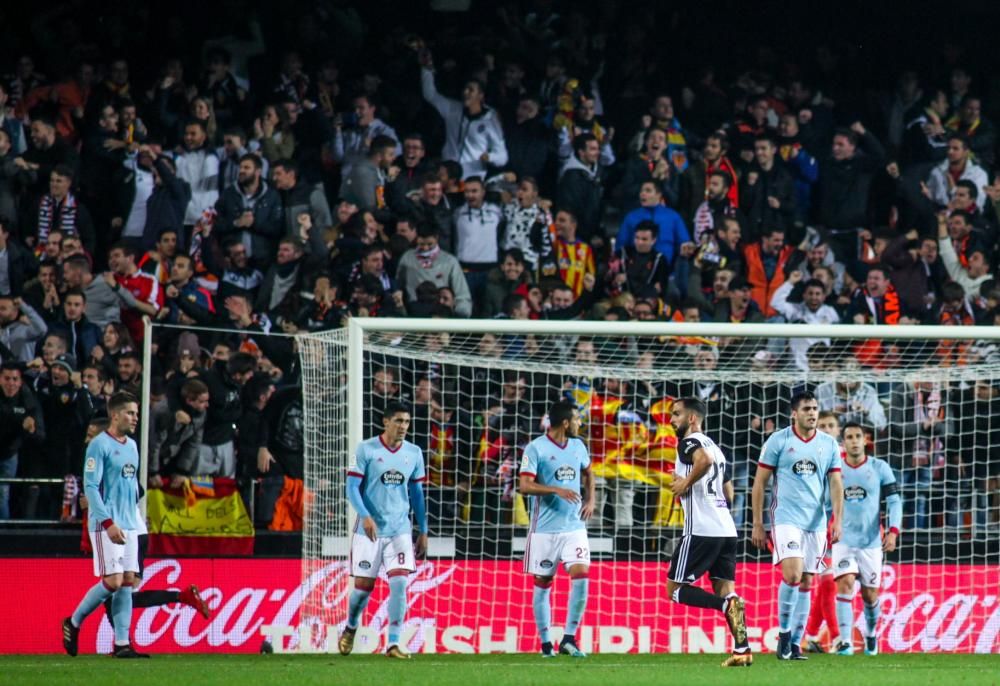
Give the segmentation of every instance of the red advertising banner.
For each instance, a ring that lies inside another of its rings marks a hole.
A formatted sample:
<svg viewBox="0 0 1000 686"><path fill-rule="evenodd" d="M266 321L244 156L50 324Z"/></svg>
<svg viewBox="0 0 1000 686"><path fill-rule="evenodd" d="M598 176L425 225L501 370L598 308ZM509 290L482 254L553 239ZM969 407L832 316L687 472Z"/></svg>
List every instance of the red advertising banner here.
<svg viewBox="0 0 1000 686"><path fill-rule="evenodd" d="M191 608L175 605L137 609L133 615L134 644L149 652L256 652L267 637L276 652L334 649L349 584L344 562L329 562L300 585L301 563L297 560L228 559L164 559L147 562L145 589L177 589L197 583L214 614L206 621ZM501 652L536 651L538 642L531 612L531 583L517 561L432 560L420 563L409 584L410 604L403 641L412 652ZM878 629L883 651L915 651L1000 652L1000 570L992 566L924 565L886 565L883 579L882 616ZM731 647L723 619L718 614L679 606L665 598L665 564L632 562L599 562L592 567L588 606L578 638L583 650L595 652L724 652ZM59 579L29 598L12 592L0 595L0 651L8 653L61 653L60 624L95 580L89 559L31 559L4 559L6 588L37 588L38 579ZM777 572L768 564L746 564L739 567L738 591L747 599L750 644L755 651L774 650ZM356 646L357 651L377 651L386 623L386 584L380 583L370 602ZM81 633L81 652L109 652L113 633L101 609L87 620ZM300 627L300 609L306 599L311 607L329 607L329 629L316 619ZM568 583L564 576L558 579L553 596L555 626L564 620ZM860 625L860 605L855 607Z"/></svg>

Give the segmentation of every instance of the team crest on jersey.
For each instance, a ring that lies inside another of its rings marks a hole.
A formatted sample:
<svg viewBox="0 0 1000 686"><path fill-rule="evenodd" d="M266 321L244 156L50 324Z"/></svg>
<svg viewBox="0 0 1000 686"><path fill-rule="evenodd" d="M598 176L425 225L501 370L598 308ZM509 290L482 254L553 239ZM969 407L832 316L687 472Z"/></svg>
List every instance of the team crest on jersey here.
<svg viewBox="0 0 1000 686"><path fill-rule="evenodd" d="M850 564L849 560L845 559L839 562L838 567L842 569L845 569L850 566Z"/></svg>
<svg viewBox="0 0 1000 686"><path fill-rule="evenodd" d="M866 490L862 487L857 485L853 485L844 489L844 498L848 501L860 501L865 499L867 495Z"/></svg>
<svg viewBox="0 0 1000 686"><path fill-rule="evenodd" d="M576 477L576 470L572 467L563 465L555 473L555 479L558 481L573 481Z"/></svg>
<svg viewBox="0 0 1000 686"><path fill-rule="evenodd" d="M792 465L792 471L799 476L811 476L815 474L817 470L816 464L808 459L803 459L796 462Z"/></svg>
<svg viewBox="0 0 1000 686"><path fill-rule="evenodd" d="M388 470L381 475L381 480L384 485L389 486L398 486L402 485L405 479L404 475L400 472L396 470Z"/></svg>
<svg viewBox="0 0 1000 686"><path fill-rule="evenodd" d="M363 570L367 570L371 568L371 563L368 561L362 561L358 563L358 567Z"/></svg>
<svg viewBox="0 0 1000 686"><path fill-rule="evenodd" d="M799 548L799 543L796 541L791 541L787 543L787 548L790 550L798 550Z"/></svg>
<svg viewBox="0 0 1000 686"><path fill-rule="evenodd" d="M91 472L95 471L96 467L96 460L92 457L88 457L85 464L85 471Z"/></svg>
<svg viewBox="0 0 1000 686"><path fill-rule="evenodd" d="M125 464L122 468L121 474L123 478L129 479L135 477L135 465L131 464Z"/></svg>
<svg viewBox="0 0 1000 686"><path fill-rule="evenodd" d="M540 566L544 569L548 569L552 567L554 563L550 560L546 559L539 562Z"/></svg>

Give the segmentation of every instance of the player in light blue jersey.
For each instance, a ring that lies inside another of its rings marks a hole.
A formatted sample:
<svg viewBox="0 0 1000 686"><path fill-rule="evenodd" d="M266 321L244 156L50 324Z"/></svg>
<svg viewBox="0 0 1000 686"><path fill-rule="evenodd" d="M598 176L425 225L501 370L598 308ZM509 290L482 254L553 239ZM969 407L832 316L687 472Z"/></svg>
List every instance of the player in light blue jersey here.
<svg viewBox="0 0 1000 686"><path fill-rule="evenodd" d="M563 564L572 579L565 630L557 652L575 657L587 657L577 646L576 633L586 607L589 582L590 551L585 522L593 514L595 503L595 482L590 470L590 457L582 440L577 437L581 421L575 406L566 400L554 403L549 412L549 427L545 435L535 439L526 447L520 468L519 489L524 496L531 496L531 522L525 553L525 572L534 575L533 609L542 644L542 655L549 658L555 656L550 636L551 614L550 594L554 575L559 564Z"/></svg>
<svg viewBox="0 0 1000 686"><path fill-rule="evenodd" d="M791 399L792 425L769 436L762 450L752 492L753 525L752 543L763 550L768 544L763 515L766 486L774 475L771 509L772 539L775 564L780 564L783 578L778 590L779 644L776 653L779 660L805 660L800 644L810 610L812 575L821 572L827 545L827 518L825 505L828 492L831 508L830 532L832 543L840 539L843 505L840 448L834 438L817 430L819 409L816 397L810 392L802 392Z"/></svg>
<svg viewBox="0 0 1000 686"><path fill-rule="evenodd" d="M425 478L424 456L420 448L404 439L411 420L409 409L399 402L389 402L383 414L383 433L359 444L348 469L347 496L358 516L353 533L351 551L351 571L355 584L350 597L347 623L338 643L339 652L345 656L351 653L357 628L381 568L385 568L389 584L388 617L389 621L386 656L404 659L411 657L399 646L406 608L407 576L416 570L410 511L414 514L419 530L415 554L423 558L427 548L428 532L423 485Z"/></svg>
<svg viewBox="0 0 1000 686"><path fill-rule="evenodd" d="M848 422L843 431L845 454L843 479L844 491L843 531L841 540L833 545L833 564L837 578L837 614L840 637L836 653L843 655L853 655L853 601L856 580L860 580L865 620L865 655L878 655L877 623L880 613L879 589L881 584L883 552L891 552L895 550L902 520L903 505L892 470L885 461L865 455L866 437L861 425ZM887 502L889 530L882 536L881 500L883 496Z"/></svg>
<svg viewBox="0 0 1000 686"><path fill-rule="evenodd" d="M132 592L139 566L138 557L138 508L139 489L137 477L139 457L135 441L127 436L135 430L138 420L138 401L130 393L120 392L110 397L107 407L110 419L108 430L94 438L87 447L83 472L84 490L89 506L88 528L93 550L95 575L102 580L88 591L71 617L66 618L62 624L64 650L71 656L77 656L79 628L84 620L111 595L114 620L114 656L122 658L150 657L134 651L129 642L132 606Z"/></svg>

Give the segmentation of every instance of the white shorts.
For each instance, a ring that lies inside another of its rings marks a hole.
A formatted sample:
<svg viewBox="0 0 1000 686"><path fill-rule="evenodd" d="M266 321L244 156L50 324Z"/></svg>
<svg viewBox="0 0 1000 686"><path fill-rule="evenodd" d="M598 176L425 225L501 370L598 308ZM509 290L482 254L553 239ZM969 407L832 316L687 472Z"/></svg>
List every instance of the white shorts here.
<svg viewBox="0 0 1000 686"><path fill-rule="evenodd" d="M355 533L353 536L350 559L351 565L351 575L356 577L377 578L380 568L384 567L387 572L392 570L401 569L411 572L416 570L414 550L410 534L403 534L392 537L381 537L374 541L370 540L366 535Z"/></svg>
<svg viewBox="0 0 1000 686"><path fill-rule="evenodd" d="M94 575L100 577L127 572L140 572L138 556L138 533L133 530L125 530L125 544L117 544L111 541L106 530L102 528L99 532L88 531L93 551L94 567Z"/></svg>
<svg viewBox="0 0 1000 686"><path fill-rule="evenodd" d="M777 524L772 528L774 564L778 564L785 559L792 558L800 558L804 559L803 572L811 574L817 574L823 571L824 565L823 560L826 554L826 548L827 538L825 530L812 532L804 531L792 525Z"/></svg>
<svg viewBox="0 0 1000 686"><path fill-rule="evenodd" d="M883 555L881 548L854 548L838 542L833 545L833 568L837 577L853 574L857 576L859 581L863 587L872 588L879 588L881 584L881 578Z"/></svg>
<svg viewBox="0 0 1000 686"><path fill-rule="evenodd" d="M567 571L574 564L590 565L590 550L586 529L579 529L574 531L559 533L529 533L525 554L524 572L537 576L554 576L558 562L562 562Z"/></svg>

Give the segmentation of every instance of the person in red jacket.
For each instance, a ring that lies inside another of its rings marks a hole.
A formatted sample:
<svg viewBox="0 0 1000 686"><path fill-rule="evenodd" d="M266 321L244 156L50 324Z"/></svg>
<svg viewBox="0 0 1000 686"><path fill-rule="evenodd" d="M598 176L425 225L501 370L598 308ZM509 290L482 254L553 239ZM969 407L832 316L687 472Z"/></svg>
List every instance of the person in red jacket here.
<svg viewBox="0 0 1000 686"><path fill-rule="evenodd" d="M774 293L786 280L786 268L796 249L785 244L785 233L782 229L772 228L765 231L758 242L745 247L744 252L746 279L751 289L752 298L767 318L775 317L778 313L771 305L771 299Z"/></svg>
<svg viewBox="0 0 1000 686"><path fill-rule="evenodd" d="M164 304L164 294L157 279L154 275L139 270L136 264L136 248L120 242L109 251L109 264L112 270L104 275L105 280L114 291L124 288L134 296L136 302L134 306L123 306L121 310L121 320L127 327L134 341L138 344L143 338L144 331L142 320L143 315L156 316Z"/></svg>

